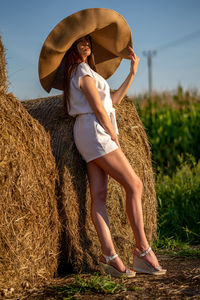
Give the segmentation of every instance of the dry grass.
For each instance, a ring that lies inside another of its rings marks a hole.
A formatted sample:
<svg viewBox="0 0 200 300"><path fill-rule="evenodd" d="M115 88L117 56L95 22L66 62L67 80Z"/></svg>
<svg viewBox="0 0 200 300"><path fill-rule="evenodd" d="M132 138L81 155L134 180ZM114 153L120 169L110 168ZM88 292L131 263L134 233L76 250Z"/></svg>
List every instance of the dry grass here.
<svg viewBox="0 0 200 300"><path fill-rule="evenodd" d="M59 173L59 182L57 187L57 191L59 199L59 210L60 220L63 228L61 246L62 251L61 262L62 266L67 266L68 263L72 265L74 271L85 271L96 269L97 262L101 251L100 246L90 215L90 198L84 163L74 145L72 131L74 119L70 117L63 117L62 102L62 96L56 96L47 98L31 100L22 102L23 105L33 117L37 119L51 135L51 141L52 147ZM118 108L117 113L118 122L120 130L120 141L122 148L136 172L142 180L144 185L143 202L145 228L150 244L156 235L156 199L151 161L150 149L143 126L139 118L134 105L127 98L122 105ZM117 251L124 260L126 264L131 264L132 252L134 241L130 226L125 213L125 200L123 188L111 178L109 182L107 207L108 207L111 229Z"/></svg>
<svg viewBox="0 0 200 300"><path fill-rule="evenodd" d="M4 47L1 40L1 35L0 38L0 92L4 92L4 94L7 90L7 78L6 65L4 51Z"/></svg>
<svg viewBox="0 0 200 300"><path fill-rule="evenodd" d="M0 289L5 288L12 288L19 289L23 286L31 286L52 278L57 271L59 230L59 224L57 212L57 204L55 194L55 186L57 175L55 160L52 154L49 135L45 131L41 125L28 114L21 104L13 95L5 93L6 88L0 91L0 196ZM1 42L0 47L2 49Z"/></svg>

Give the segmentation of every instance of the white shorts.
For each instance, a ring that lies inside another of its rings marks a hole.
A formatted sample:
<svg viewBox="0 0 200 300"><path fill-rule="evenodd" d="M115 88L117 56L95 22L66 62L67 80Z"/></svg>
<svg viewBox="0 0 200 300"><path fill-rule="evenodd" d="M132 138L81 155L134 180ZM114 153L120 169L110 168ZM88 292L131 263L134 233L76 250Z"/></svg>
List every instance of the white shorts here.
<svg viewBox="0 0 200 300"><path fill-rule="evenodd" d="M89 113L87 114L82 114L77 116L74 126L74 131L73 129L75 143L78 150L85 161L88 162L105 155L117 149L118 145L113 141L108 133L104 129L100 124L96 117L94 113Z"/></svg>

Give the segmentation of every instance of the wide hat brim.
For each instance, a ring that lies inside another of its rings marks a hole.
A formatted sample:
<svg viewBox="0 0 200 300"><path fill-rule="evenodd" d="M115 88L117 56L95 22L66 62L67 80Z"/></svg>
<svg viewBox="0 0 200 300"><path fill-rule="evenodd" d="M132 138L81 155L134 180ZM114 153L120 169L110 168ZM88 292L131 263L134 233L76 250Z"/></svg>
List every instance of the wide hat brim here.
<svg viewBox="0 0 200 300"><path fill-rule="evenodd" d="M90 34L92 41L92 46L97 72L106 79L110 77L116 70L120 64L123 58L129 59L128 46L132 46L132 37L130 28L124 18L118 13L110 9L102 8L92 8L88 9L82 10L67 17L57 24L48 36L43 45L39 59L39 78L42 86L48 93L53 88L63 90L63 58L66 52L76 40L86 35Z"/></svg>

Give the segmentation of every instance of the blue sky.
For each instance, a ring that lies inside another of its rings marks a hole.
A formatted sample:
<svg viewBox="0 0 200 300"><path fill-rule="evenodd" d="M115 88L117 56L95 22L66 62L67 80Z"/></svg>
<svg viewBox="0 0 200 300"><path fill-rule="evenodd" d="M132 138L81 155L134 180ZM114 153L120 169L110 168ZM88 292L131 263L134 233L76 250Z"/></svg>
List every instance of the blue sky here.
<svg viewBox="0 0 200 300"><path fill-rule="evenodd" d="M69 15L82 9L93 7L103 7L112 9L120 13L127 21L132 31L134 49L136 53L140 58L140 62L137 74L131 87L128 93L130 95L137 95L148 91L148 77L147 58L143 55L143 51L152 50L156 50L167 44L185 37L184 42L177 42L177 45L162 49L153 57L153 89L157 91L172 90L176 89L179 83L186 89L200 89L200 0L122 0L98 1L94 0L74 1L59 0L55 1L49 0L0 0L0 32L6 51L6 56L9 86L9 91L14 93L20 100L44 97L51 95L59 94L60 91L54 90L49 94L44 91L40 85L38 77L38 60L41 48L47 36L56 24ZM116 89L122 83L129 71L129 61L124 60L116 72L108 81L111 88ZM194 32L199 32L189 39L187 36Z"/></svg>

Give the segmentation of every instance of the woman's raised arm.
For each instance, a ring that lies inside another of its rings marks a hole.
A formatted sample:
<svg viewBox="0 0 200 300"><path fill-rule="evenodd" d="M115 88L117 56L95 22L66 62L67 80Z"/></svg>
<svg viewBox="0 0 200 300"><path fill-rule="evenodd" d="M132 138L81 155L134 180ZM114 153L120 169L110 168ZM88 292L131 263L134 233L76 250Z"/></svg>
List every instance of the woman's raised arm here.
<svg viewBox="0 0 200 300"><path fill-rule="evenodd" d="M114 92L111 92L111 96L113 104L118 105L120 104L122 100L129 88L136 74L138 65L140 59L139 58L131 47L129 47L129 53L130 51L129 57L131 61L130 71L127 77L120 87L119 89Z"/></svg>

